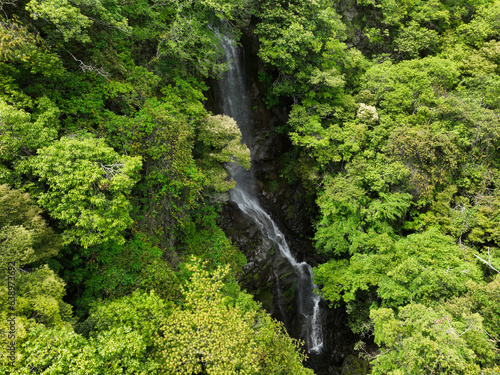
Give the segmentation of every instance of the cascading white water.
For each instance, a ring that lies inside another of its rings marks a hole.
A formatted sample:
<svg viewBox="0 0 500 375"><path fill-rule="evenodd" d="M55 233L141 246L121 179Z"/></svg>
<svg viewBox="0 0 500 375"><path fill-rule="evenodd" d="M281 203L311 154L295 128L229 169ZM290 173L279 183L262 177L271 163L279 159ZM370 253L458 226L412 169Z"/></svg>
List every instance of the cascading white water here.
<svg viewBox="0 0 500 375"><path fill-rule="evenodd" d="M307 327L303 327L304 338L309 352L320 352L323 345L323 337L320 310L320 297L313 292L317 287L312 280L313 273L310 265L305 262L297 262L291 252L285 237L272 219L264 210L258 201L256 181L251 171L247 171L233 162L228 168L229 174L236 182L236 187L230 191L230 199L248 216L253 219L260 230L264 238L274 243L279 250L281 256L285 257L294 269L297 277L297 284L298 312L304 317ZM221 93L221 105L223 114L233 117L241 130L243 142L252 150L252 119L242 65L236 44L228 38L221 36L221 42L225 52L225 60L229 64L229 68L219 85Z"/></svg>

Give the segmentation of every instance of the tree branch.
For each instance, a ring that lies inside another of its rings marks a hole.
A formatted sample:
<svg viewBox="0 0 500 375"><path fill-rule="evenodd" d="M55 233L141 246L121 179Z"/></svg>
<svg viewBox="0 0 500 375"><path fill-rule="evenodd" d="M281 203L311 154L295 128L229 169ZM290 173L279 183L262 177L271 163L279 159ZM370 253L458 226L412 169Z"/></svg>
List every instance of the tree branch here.
<svg viewBox="0 0 500 375"><path fill-rule="evenodd" d="M490 268L498 273L500 273L500 271L495 268L491 263L491 257L490 252L488 247L488 261L487 261L484 259L483 259L476 254L472 254Z"/></svg>
<svg viewBox="0 0 500 375"><path fill-rule="evenodd" d="M75 61L79 63L79 66L82 71L85 72L89 71L97 74L102 76L106 78L109 76L109 73L105 71L102 67L98 68L93 65L89 65L85 64L82 60L76 58L73 54L66 50L66 51Z"/></svg>

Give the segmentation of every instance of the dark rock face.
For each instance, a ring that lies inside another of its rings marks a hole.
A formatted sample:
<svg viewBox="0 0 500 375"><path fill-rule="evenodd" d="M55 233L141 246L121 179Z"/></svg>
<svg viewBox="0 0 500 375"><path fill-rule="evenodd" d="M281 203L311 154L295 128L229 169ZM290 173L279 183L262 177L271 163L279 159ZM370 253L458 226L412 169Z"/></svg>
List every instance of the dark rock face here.
<svg viewBox="0 0 500 375"><path fill-rule="evenodd" d="M252 169L256 176L259 189L258 196L260 203L271 216L285 236L292 252L298 262L305 261L314 267L321 261L310 239L313 234L311 219L315 216L313 199L309 197L300 185L292 185L278 175L283 167L280 157L292 147L288 137L277 133L274 129L287 121L287 107L285 103L270 110L266 109L265 96L267 89L257 78L258 72L263 70L256 57L258 46L256 40L249 34L245 34L243 38L245 68L249 86L253 121L253 130ZM287 259L283 257L270 241L263 238L259 229L253 220L244 214L235 203L228 201L224 207L219 222L228 237L237 245L247 258L247 264L243 267L244 275L241 280L241 285L259 301L271 316L283 322L290 335L299 339L304 324L298 310L296 272ZM348 329L346 316L343 309L329 309L325 301L322 302L324 344L322 354L311 354L307 366L313 368L317 374L329 374L332 367L340 370L343 360L351 350L353 341L352 335ZM208 96L216 104L217 90L214 82L215 89ZM216 107L211 110L217 113Z"/></svg>
<svg viewBox="0 0 500 375"><path fill-rule="evenodd" d="M262 237L259 229L253 221L240 211L236 204L228 202L224 208L221 216L220 225L231 240L237 244L247 258L247 264L243 267L244 275L241 281L242 286L249 292L253 294L256 300L260 301L265 309L275 318L283 322L289 331L296 314L293 301L295 296L295 280L294 269L286 259L279 254L278 249L274 248L271 242Z"/></svg>
<svg viewBox="0 0 500 375"><path fill-rule="evenodd" d="M262 238L260 231L253 221L241 212L236 204L229 202L225 205L219 223L226 233L242 251L247 258L247 264L243 267L244 275L241 280L241 285L259 301L272 317L283 322L290 335L299 339L303 324L297 307L296 288L296 278L295 271L286 258L282 257L271 243ZM306 365L314 370L317 375L328 374L335 370L340 374L343 362L352 349L355 338L347 326L347 315L342 308L336 309L328 308L326 301L322 301L324 318L325 323L323 327L324 345L322 353L318 354L310 353ZM317 265L317 257L310 241L296 237L291 229L275 217L289 241L289 245L299 260L306 260L309 264ZM307 222L300 225L308 226Z"/></svg>
<svg viewBox="0 0 500 375"><path fill-rule="evenodd" d="M369 369L368 364L366 361L360 358L353 355L349 355L344 361L341 370L341 375L363 375L367 374Z"/></svg>
<svg viewBox="0 0 500 375"><path fill-rule="evenodd" d="M283 322L290 335L299 339L303 323L297 307L295 271L288 261L280 255L278 249L274 249L272 244L264 238L253 220L241 212L237 205L229 201L223 209L220 221L221 226L225 232L247 257L247 262L241 282L242 286L256 298L273 317ZM286 237L292 251L298 261L306 261L314 267L321 261L309 239L313 234L311 222L311 208L304 189L299 185L291 185L279 177L279 172L282 167L280 160L282 152L289 147L287 140L269 128L256 132L252 166L258 179L260 203L272 217ZM325 301L322 301L324 318L324 348L321 354L309 354L310 359L306 365L314 369L316 374L328 374L334 369L340 370L345 357L351 352L354 339L347 326L347 317L343 309L329 309Z"/></svg>

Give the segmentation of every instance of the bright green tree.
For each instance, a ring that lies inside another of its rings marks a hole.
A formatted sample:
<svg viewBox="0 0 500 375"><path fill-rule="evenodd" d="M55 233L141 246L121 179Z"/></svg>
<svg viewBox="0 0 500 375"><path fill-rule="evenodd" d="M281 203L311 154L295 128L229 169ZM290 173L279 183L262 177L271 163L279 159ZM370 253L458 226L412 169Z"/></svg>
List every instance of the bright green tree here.
<svg viewBox="0 0 500 375"><path fill-rule="evenodd" d="M441 373L466 374L493 373L481 368L481 357L486 354L491 365L495 355L495 350L483 328L483 319L478 313L464 312L461 316L455 317L445 309L439 307L433 308L416 303L412 303L402 307L396 317L393 310L385 308L373 310L371 316L375 325L375 342L381 346L380 353L373 362L372 374L418 374Z"/></svg>
<svg viewBox="0 0 500 375"><path fill-rule="evenodd" d="M184 290L185 297L182 308L175 309L170 317L163 322L157 344L160 350L158 354L162 361L161 370L168 373L189 374L203 372L210 374L235 373L260 374L264 373L283 374L308 374L313 373L300 365L305 356L297 351L297 343L282 333L283 328L266 315L258 312L255 308L255 304L243 295L239 297L234 305L221 291L224 284L223 280L228 271L228 267L220 267L212 273L203 269L199 261L188 263L187 268L192 274L189 282Z"/></svg>
<svg viewBox="0 0 500 375"><path fill-rule="evenodd" d="M229 181L227 172L224 168L224 163L228 163L232 161L236 162L245 167L245 169L250 169L250 151L245 145L241 143L241 133L235 121L231 117L220 115L208 117L202 124L199 131L198 140L203 144L204 148L199 158L199 164L205 172L207 182L205 183L217 192L224 192L234 187L234 181Z"/></svg>
<svg viewBox="0 0 500 375"><path fill-rule="evenodd" d="M41 325L35 326L30 329L20 349L20 360L12 374L29 374L34 370L49 374L89 374L157 374L159 365L153 358L153 341L161 319L169 314L170 304L153 293L138 292L109 303L99 303L94 306L88 319L77 327L81 333L77 333L70 327L47 328Z"/></svg>
<svg viewBox="0 0 500 375"><path fill-rule="evenodd" d="M129 194L138 178L138 172L141 166L140 157L132 157L118 154L101 139L88 135L76 135L72 137L64 137L49 146L39 149L37 156L32 157L30 164L33 174L48 186L48 190L39 190L36 195L38 204L49 212L50 216L61 221L64 226L63 238L65 243L76 242L85 247L113 240L123 243L123 233L131 224Z"/></svg>

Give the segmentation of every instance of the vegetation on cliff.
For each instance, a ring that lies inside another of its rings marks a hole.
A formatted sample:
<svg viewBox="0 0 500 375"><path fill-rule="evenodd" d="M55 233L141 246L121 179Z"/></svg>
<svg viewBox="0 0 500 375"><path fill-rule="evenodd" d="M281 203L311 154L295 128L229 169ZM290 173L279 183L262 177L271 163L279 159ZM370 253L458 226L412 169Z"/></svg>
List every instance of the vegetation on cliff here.
<svg viewBox="0 0 500 375"><path fill-rule="evenodd" d="M317 203L314 243L325 261L315 269L316 281L329 303L347 308L351 330L361 337L356 349L370 361L372 374L492 374L500 372L500 117L500 0L174 0L13 0L0 2L0 259L1 343L0 374L229 373L308 374L299 343L287 336L281 324L269 318L236 281L246 259L215 222L232 185L223 164L233 160L249 168L249 151L240 144L241 135L233 119L210 113L204 104L208 80L219 79L223 70L219 31L238 39L242 30L258 39L261 84L267 85L266 105L288 108L287 124L276 129L294 143L281 174L290 181L300 182Z"/></svg>
<svg viewBox="0 0 500 375"><path fill-rule="evenodd" d="M301 168L287 168L289 179L300 179L316 196L320 213L315 222L315 241L317 249L328 260L315 269L316 280L322 287L322 295L334 305L345 305L349 314L351 329L363 338L357 345L371 361L373 374L496 373L499 369L499 242L495 233L500 229L497 206L499 163L499 37L500 3L496 1L359 1L343 2L273 1L262 1L258 13L262 21L255 28L261 42L260 56L271 74L277 76L271 92L282 100L293 99L288 122L288 134L300 151L295 150ZM365 341L378 344L379 351L367 351ZM346 14L344 21L335 16L335 6ZM273 54L283 44L289 53Z"/></svg>

